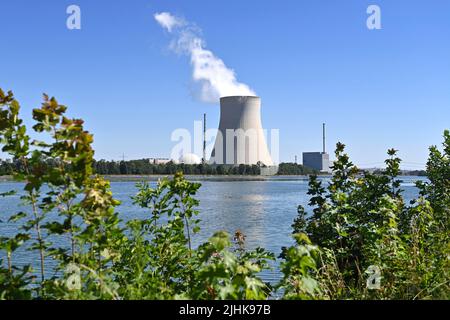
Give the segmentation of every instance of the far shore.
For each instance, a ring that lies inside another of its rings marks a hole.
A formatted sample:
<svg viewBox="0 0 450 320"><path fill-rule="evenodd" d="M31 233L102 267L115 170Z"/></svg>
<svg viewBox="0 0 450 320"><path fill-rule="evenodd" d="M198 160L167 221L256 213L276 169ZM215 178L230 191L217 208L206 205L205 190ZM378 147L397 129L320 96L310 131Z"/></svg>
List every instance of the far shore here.
<svg viewBox="0 0 450 320"><path fill-rule="evenodd" d="M222 182L241 181L292 181L303 180L308 179L308 175L276 175L272 176L252 175L184 175L185 178L190 181L213 181L217 182L224 181ZM104 178L112 182L153 181L157 181L160 179L167 177L173 177L173 174L162 174L158 175L103 175ZM5 175L7 176L0 176L0 182L14 182L13 177ZM331 177L331 175L320 175L320 177ZM398 177L401 179L402 175Z"/></svg>
<svg viewBox="0 0 450 320"><path fill-rule="evenodd" d="M250 175L184 175L185 178L190 181L256 181L279 180L294 180L307 179L308 176L304 175L280 176L272 176ZM115 182L120 181L157 181L160 179L173 176L169 174L162 175L106 175L104 176L107 180Z"/></svg>
<svg viewBox="0 0 450 320"><path fill-rule="evenodd" d="M185 179L192 181L256 181L279 180L297 180L306 179L309 177L306 175L272 176L249 175L185 175ZM108 180L113 182L130 181L157 181L160 179L167 177L171 177L174 175L168 174L164 174L160 175L104 175L104 178ZM0 176L0 182L10 182L14 181L12 176Z"/></svg>

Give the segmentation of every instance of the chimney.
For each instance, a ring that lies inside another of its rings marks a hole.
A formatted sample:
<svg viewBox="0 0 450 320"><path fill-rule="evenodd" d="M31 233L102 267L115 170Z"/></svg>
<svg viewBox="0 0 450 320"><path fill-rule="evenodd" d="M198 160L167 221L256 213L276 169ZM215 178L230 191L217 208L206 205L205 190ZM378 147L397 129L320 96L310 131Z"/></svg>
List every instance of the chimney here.
<svg viewBox="0 0 450 320"><path fill-rule="evenodd" d="M325 155L326 151L326 134L325 127L325 123L323 123L323 152Z"/></svg>
<svg viewBox="0 0 450 320"><path fill-rule="evenodd" d="M202 162L205 163L206 163L206 113L204 113L203 126L203 155Z"/></svg>

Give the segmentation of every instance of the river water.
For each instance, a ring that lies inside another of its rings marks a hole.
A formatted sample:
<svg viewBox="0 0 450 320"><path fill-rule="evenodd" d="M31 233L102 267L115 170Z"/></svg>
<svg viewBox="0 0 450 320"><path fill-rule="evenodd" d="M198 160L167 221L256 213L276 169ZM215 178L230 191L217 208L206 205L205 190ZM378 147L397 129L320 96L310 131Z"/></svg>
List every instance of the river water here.
<svg viewBox="0 0 450 320"><path fill-rule="evenodd" d="M193 241L195 245L206 241L215 231L224 230L232 234L237 230L241 230L246 236L246 247L250 249L260 246L274 253L278 256L283 246L288 246L294 244L291 236L292 230L291 225L297 214L297 205L302 205L309 211L308 206L309 198L307 194L308 178L297 178L275 177L264 181L200 181L202 185L197 196L200 201L199 213L201 232L193 236ZM115 198L123 202L117 209L122 219L142 218L148 215L147 211L132 204L131 197L137 193L136 182L125 181L121 182L112 182L111 187ZM26 209L20 206L19 195L0 197L0 220L4 220L0 225L0 236L11 235L17 231L17 225L6 222L10 215ZM409 201L418 195L418 191L413 182L426 179L419 177L401 177L405 200ZM37 256L25 250L16 254L15 260L17 264L31 263L37 267ZM262 277L267 281L276 282L280 277L276 263L273 271L263 272ZM0 193L14 189L20 191L23 185L18 183L2 182L0 186ZM6 255L1 251L0 260Z"/></svg>

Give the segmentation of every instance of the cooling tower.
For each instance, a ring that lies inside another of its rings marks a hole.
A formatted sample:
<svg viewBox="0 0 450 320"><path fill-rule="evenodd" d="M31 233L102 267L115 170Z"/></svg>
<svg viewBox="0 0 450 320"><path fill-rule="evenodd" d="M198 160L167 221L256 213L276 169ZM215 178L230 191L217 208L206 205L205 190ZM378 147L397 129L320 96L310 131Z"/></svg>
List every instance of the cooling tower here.
<svg viewBox="0 0 450 320"><path fill-rule="evenodd" d="M220 98L220 118L219 127L213 151L209 162L215 164L228 164L232 165L245 164L251 165L259 162L267 166L272 166L273 162L268 150L261 122L261 101L259 97L251 96L230 96Z"/></svg>

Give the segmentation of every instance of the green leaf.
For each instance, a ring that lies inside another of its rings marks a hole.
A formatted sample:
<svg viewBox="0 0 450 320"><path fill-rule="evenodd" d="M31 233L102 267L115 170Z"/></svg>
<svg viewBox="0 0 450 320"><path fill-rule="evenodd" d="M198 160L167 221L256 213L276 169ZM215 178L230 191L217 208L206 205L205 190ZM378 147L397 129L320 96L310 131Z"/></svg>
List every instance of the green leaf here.
<svg viewBox="0 0 450 320"><path fill-rule="evenodd" d="M8 222L16 222L23 218L24 218L28 215L27 214L23 212L20 212L16 214L11 216L8 220Z"/></svg>

